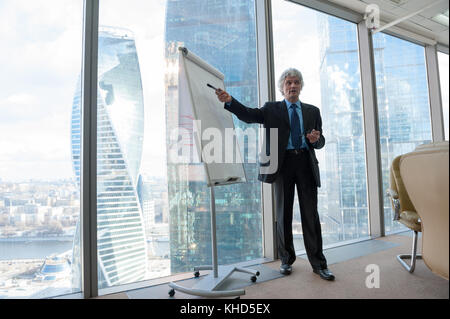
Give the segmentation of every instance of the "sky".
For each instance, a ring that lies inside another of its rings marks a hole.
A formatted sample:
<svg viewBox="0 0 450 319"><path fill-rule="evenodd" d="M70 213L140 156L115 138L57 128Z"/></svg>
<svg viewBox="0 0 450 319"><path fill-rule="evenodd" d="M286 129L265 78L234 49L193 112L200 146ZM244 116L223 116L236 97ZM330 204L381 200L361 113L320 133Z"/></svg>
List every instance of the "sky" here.
<svg viewBox="0 0 450 319"><path fill-rule="evenodd" d="M0 0L0 38L3 44L0 53L2 64L0 75L0 179L5 180L50 179L73 178L70 148L70 121L73 98L81 68L82 46L82 22L83 0ZM144 1L140 0L101 0L100 5L100 25L123 27L133 31L141 70L144 98L145 127L144 144L141 171L144 175L164 177L166 172L165 103L164 75L165 71L164 48L165 0ZM311 10L283 1L273 1L273 13L275 68L275 79L285 68L294 67L302 72L306 84L299 99L320 107L319 47L316 22ZM277 91L277 99L282 99L281 94ZM448 58L447 54L447 75L448 79ZM304 29L298 30L300 24ZM448 106L448 90L446 100Z"/></svg>
<svg viewBox="0 0 450 319"><path fill-rule="evenodd" d="M15 180L27 178L43 178L59 175L65 178L71 178L70 145L70 107L73 97L76 81L81 68L81 35L82 1L51 1L1 0L0 5L0 39L3 43L0 58L2 62L0 78L0 177L4 180Z"/></svg>
<svg viewBox="0 0 450 319"><path fill-rule="evenodd" d="M83 0L0 0L0 38L3 43L0 58L3 62L0 74L0 163L0 176L2 180L18 181L32 179L50 179L73 178L70 144L70 125L72 105L77 81L81 70ZM145 130L142 172L149 175L163 175L165 171L165 123L164 100L164 34L165 0L144 1L134 0L123 1L117 0L100 1L100 25L124 27L134 31L144 90L145 112Z"/></svg>
<svg viewBox="0 0 450 319"><path fill-rule="evenodd" d="M304 82L304 88L301 93L300 100L304 102L320 106L320 76L317 67L320 63L319 56L319 38L317 35L317 25L315 15L312 10L303 8L297 5L280 1L274 1L272 7L273 21L275 68L276 83L280 74L287 68L293 67L299 70L302 74ZM283 97L277 88L277 100L281 100ZM299 30L299 24L305 29Z"/></svg>

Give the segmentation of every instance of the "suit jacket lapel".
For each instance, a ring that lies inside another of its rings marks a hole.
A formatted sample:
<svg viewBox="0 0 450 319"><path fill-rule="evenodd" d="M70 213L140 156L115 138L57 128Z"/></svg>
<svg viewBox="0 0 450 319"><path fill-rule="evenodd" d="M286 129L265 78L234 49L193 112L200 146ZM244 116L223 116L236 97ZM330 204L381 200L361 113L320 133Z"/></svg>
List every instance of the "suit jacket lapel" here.
<svg viewBox="0 0 450 319"><path fill-rule="evenodd" d="M301 106L303 121L303 126L305 133L306 134L308 130L312 127L310 121L311 119L308 105L304 103L301 103L302 108Z"/></svg>
<svg viewBox="0 0 450 319"><path fill-rule="evenodd" d="M286 103L283 99L279 105L280 105L281 111L283 116L282 117L284 121L285 121L289 128L290 130L290 125L289 116Z"/></svg>

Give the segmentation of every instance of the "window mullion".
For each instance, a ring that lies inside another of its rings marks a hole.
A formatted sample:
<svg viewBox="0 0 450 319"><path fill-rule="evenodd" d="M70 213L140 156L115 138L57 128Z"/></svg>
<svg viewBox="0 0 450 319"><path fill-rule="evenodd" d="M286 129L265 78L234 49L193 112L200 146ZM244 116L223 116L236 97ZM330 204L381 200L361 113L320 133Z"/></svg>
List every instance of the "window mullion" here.
<svg viewBox="0 0 450 319"><path fill-rule="evenodd" d="M425 56L426 60L427 72L429 95L430 109L432 129L433 141L435 142L444 141L445 137L443 116L442 109L442 99L440 82L439 73L439 68L438 63L436 46L428 45L425 48Z"/></svg>
<svg viewBox="0 0 450 319"><path fill-rule="evenodd" d="M81 251L82 287L84 299L98 296L97 263L97 228L96 221L97 217L96 206L97 198L96 194L97 162L97 88L98 38L99 0L84 0L83 40L82 92L82 139L81 190Z"/></svg>
<svg viewBox="0 0 450 319"><path fill-rule="evenodd" d="M385 232L384 227L383 193L382 186L382 175L379 134L377 96L372 41L369 31L366 26L364 20L358 24L358 38L359 46L360 68L362 90L364 122L367 168L368 199L369 211L370 235L374 237L384 236Z"/></svg>
<svg viewBox="0 0 450 319"><path fill-rule="evenodd" d="M275 100L274 77L273 46L272 42L273 36L272 32L271 11L271 0L256 0L256 15L257 39L258 69L259 103L260 105L266 101ZM276 235L275 220L272 185L266 183L262 183L263 226L263 237L264 257L272 259L277 259L276 244ZM261 128L260 133L260 139L262 142L264 132Z"/></svg>

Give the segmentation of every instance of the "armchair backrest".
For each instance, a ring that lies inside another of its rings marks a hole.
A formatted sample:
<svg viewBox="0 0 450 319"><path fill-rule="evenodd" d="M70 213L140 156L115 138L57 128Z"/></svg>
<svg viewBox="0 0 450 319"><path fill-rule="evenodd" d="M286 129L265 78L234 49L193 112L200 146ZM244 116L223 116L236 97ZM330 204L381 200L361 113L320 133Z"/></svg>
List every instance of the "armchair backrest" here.
<svg viewBox="0 0 450 319"><path fill-rule="evenodd" d="M412 203L421 219L422 227L422 257L427 266L435 273L447 279L449 278L449 148L448 142L425 146L418 147L415 151L402 155L399 161L399 167L403 182Z"/></svg>

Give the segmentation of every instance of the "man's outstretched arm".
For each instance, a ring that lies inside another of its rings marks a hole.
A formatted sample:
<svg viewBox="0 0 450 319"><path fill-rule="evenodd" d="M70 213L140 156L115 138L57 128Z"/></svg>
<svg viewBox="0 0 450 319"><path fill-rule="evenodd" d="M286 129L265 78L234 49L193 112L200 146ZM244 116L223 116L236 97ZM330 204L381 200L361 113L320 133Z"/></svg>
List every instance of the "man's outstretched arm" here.
<svg viewBox="0 0 450 319"><path fill-rule="evenodd" d="M237 116L241 121L248 123L257 123L264 124L264 118L263 111L259 108L250 108L243 105L238 101L232 97L229 93L221 89L216 89L216 94L221 102L225 103L225 109L231 112Z"/></svg>

